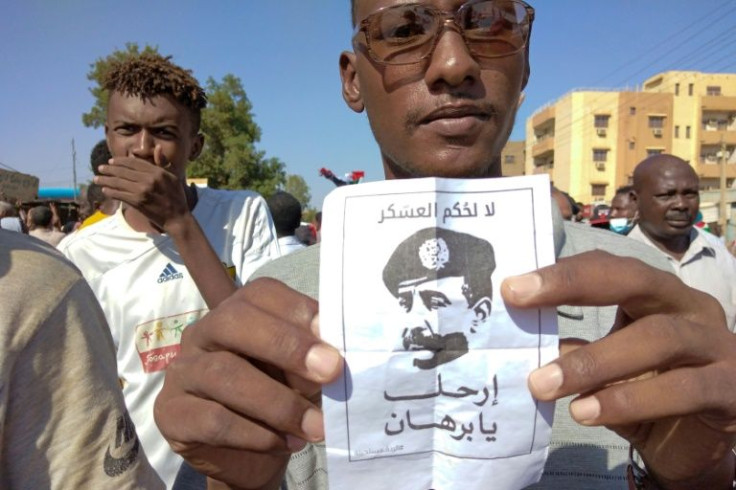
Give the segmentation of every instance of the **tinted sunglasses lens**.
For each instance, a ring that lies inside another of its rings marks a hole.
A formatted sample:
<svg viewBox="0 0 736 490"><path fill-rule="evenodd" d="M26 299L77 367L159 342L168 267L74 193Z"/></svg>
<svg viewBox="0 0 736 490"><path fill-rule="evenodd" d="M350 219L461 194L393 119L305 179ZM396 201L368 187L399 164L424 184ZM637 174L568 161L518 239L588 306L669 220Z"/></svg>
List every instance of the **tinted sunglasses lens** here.
<svg viewBox="0 0 736 490"><path fill-rule="evenodd" d="M434 37L437 31L438 20L431 10L425 7L414 5L389 8L376 15L371 21L367 30L371 51L378 60L387 63L409 63L417 61L431 52Z"/></svg>
<svg viewBox="0 0 736 490"><path fill-rule="evenodd" d="M519 52L526 44L528 38L530 21L526 8L520 3L496 0L471 4L461 14L460 22L470 49L475 54L482 57L501 57Z"/></svg>

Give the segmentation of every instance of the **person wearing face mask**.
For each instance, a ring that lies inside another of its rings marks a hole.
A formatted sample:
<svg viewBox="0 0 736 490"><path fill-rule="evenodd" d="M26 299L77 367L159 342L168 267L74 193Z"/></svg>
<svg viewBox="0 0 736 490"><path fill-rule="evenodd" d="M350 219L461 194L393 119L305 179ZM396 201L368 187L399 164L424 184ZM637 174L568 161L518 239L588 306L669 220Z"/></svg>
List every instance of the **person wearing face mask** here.
<svg viewBox="0 0 736 490"><path fill-rule="evenodd" d="M609 228L610 230L623 235L627 235L635 225L638 219L638 205L633 190L633 186L628 185L618 188L611 203L611 207L609 215Z"/></svg>

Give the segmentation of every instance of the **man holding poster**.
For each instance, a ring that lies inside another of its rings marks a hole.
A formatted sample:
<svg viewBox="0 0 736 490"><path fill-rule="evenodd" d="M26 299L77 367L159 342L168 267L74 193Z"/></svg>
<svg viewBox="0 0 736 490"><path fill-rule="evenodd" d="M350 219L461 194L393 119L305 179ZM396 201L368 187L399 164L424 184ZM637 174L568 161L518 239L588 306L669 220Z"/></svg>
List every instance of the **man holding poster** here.
<svg viewBox="0 0 736 490"><path fill-rule="evenodd" d="M685 286L678 278L642 262L666 268L662 260L629 239L555 219L554 234L556 264L504 281L499 288L505 304L518 309L556 308L560 334L561 357L529 374L529 391L537 400L561 400L556 406L550 453L538 489L619 489L625 487L628 449L631 444L643 459L648 475L631 480L634 486L644 479L664 489L731 489L736 465L732 449L736 441L736 338L726 329L724 311L713 298ZM318 337L317 283L319 250L312 247L272 263L262 274L278 277L292 287L270 278L253 281L184 333L181 353L166 372L166 383L156 403L156 420L173 447L202 472L240 488L326 488L322 412L316 402L322 386L340 377L343 363L338 351ZM530 72L528 52L534 10L519 0L426 0L418 4L397 0L353 0L354 51L340 54L343 99L353 111L366 112L381 152L386 179L408 179L416 177L501 178L500 157Z"/></svg>

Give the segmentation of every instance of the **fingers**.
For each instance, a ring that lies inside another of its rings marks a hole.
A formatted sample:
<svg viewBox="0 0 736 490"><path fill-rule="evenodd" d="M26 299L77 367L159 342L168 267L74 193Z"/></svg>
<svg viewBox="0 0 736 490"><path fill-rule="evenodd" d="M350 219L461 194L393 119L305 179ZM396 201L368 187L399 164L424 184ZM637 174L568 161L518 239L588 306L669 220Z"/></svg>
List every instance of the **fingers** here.
<svg viewBox="0 0 736 490"><path fill-rule="evenodd" d="M154 161L155 165L159 167L168 171L171 167L171 163L163 152L163 150L160 144L157 144L154 149Z"/></svg>
<svg viewBox="0 0 736 490"><path fill-rule="evenodd" d="M630 318L634 319L657 313L697 313L700 317L705 311L708 321L718 322L718 308L714 309L714 300L708 295L687 287L675 275L650 267L636 259L615 256L601 251L594 251L563 259L556 264L525 275L507 279L500 288L504 299L510 306L523 307L555 306L560 305L595 306L618 305Z"/></svg>
<svg viewBox="0 0 736 490"><path fill-rule="evenodd" d="M291 289L282 283L272 279L262 278L250 283L239 290L225 301L222 307L212 311L199 322L185 330L186 342L182 341L183 346L209 351L222 350L234 352L244 356L257 359L287 372L317 383L327 383L337 378L342 368L342 359L337 350L319 339L311 331L313 319L317 313L317 304L314 300Z"/></svg>
<svg viewBox="0 0 736 490"><path fill-rule="evenodd" d="M174 403L167 416L179 421L190 412L195 413L199 420L189 428L176 428L177 440L205 440L212 445L260 451L287 450L285 439L281 434L288 433L309 441L319 441L325 437L321 413L304 397L289 387L276 381L241 357L228 352L214 352L204 356L185 357L171 364L167 370L166 382L190 397L191 401L181 404ZM198 436L205 439L194 438L195 429Z"/></svg>
<svg viewBox="0 0 736 490"><path fill-rule="evenodd" d="M550 400L577 393L585 393L597 387L638 376L648 372L692 365L705 365L717 359L721 353L710 345L713 339L703 334L703 326L691 322L680 316L656 315L643 320L637 321L619 332L564 354L554 362L535 371L529 376L529 387L535 397L544 400Z"/></svg>
<svg viewBox="0 0 736 490"><path fill-rule="evenodd" d="M731 389L729 393L723 393L723 386L728 386L731 381L727 377L727 371L716 364L700 367L687 367L670 371L641 380L615 384L599 391L594 394L576 399L570 404L570 413L575 420L584 425L595 425L618 426L695 413L723 413L723 420L711 416L713 425L735 415L736 396Z"/></svg>

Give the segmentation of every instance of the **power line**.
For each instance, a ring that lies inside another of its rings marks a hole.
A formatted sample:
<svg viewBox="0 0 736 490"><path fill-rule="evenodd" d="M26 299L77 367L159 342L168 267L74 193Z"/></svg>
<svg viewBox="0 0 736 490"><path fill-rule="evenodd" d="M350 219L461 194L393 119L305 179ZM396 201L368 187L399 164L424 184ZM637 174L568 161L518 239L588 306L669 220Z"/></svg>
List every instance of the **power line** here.
<svg viewBox="0 0 736 490"><path fill-rule="evenodd" d="M21 173L18 170L10 166L5 164L2 162L0 162L0 166L4 167L12 171L18 172Z"/></svg>
<svg viewBox="0 0 736 490"><path fill-rule="evenodd" d="M667 37L646 51L654 57L657 50L662 47L669 44L673 40L681 36L688 31L694 28L703 21L715 14L718 14L722 20L730 13L736 10L736 6L732 9L722 13L722 9L729 4L733 5L732 0L726 0L725 2L699 18L692 22L688 22L684 28L675 30ZM620 73L622 69L634 64L643 59L639 58L628 61L610 72L597 81L593 82L592 85L597 85L603 82L612 76ZM624 80L632 79L635 74L627 77ZM678 47L670 48L667 52L671 52ZM656 56L657 59L661 59L661 56ZM691 37L687 39L693 39Z"/></svg>

